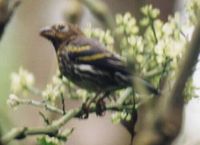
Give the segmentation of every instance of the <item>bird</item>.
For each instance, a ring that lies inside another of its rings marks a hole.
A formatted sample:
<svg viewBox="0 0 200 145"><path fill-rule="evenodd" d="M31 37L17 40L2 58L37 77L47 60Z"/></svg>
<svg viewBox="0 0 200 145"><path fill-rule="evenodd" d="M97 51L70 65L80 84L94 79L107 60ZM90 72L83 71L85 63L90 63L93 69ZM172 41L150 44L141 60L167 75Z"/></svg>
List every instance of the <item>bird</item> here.
<svg viewBox="0 0 200 145"><path fill-rule="evenodd" d="M52 43L55 50L57 56L58 64L61 75L65 77L76 85L80 87L89 91L95 92L97 94L103 94L100 98L104 98L114 91L133 86L137 84L141 85L146 88L149 92L157 95L160 92L155 87L146 81L132 74L125 63L118 54L110 51L102 43L95 39L86 37L82 30L76 25L61 23L63 24L56 24L42 28L40 32L40 35L48 40Z"/></svg>

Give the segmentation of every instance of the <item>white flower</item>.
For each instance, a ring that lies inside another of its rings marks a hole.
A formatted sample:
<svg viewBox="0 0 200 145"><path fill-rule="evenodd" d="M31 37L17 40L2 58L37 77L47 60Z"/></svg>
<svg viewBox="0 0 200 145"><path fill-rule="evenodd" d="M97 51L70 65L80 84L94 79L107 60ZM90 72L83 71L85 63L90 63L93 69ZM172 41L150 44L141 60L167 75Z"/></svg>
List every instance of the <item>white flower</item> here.
<svg viewBox="0 0 200 145"><path fill-rule="evenodd" d="M42 137L41 139L44 144L55 145L60 145L61 144L58 138L46 136Z"/></svg>
<svg viewBox="0 0 200 145"><path fill-rule="evenodd" d="M59 76L60 74L58 70L55 75L52 78L52 82L48 84L47 84L46 88L42 93L43 98L49 102L53 105L55 104L56 99L62 95L63 94L64 94L66 87L66 85L68 82L65 77L62 77L62 80Z"/></svg>
<svg viewBox="0 0 200 145"><path fill-rule="evenodd" d="M32 87L33 87L35 80L34 81L34 76L29 72L21 67L22 68L20 68L18 73L12 73L11 76L11 91L14 93L26 93L24 94L28 93L28 90Z"/></svg>
<svg viewBox="0 0 200 145"><path fill-rule="evenodd" d="M46 88L42 93L43 98L53 104L54 104L57 98L60 94L61 92L60 93L58 87L54 87L52 84L48 84Z"/></svg>
<svg viewBox="0 0 200 145"><path fill-rule="evenodd" d="M58 139L54 137L50 137L46 136L46 139L47 143L52 144L60 144L59 140Z"/></svg>
<svg viewBox="0 0 200 145"><path fill-rule="evenodd" d="M11 91L15 93L21 91L21 87L20 80L21 82L20 77L17 73L16 73L12 73L11 78Z"/></svg>
<svg viewBox="0 0 200 145"><path fill-rule="evenodd" d="M160 40L156 45L155 48L155 52L158 54L163 55L163 51L166 46L166 45L165 41Z"/></svg>
<svg viewBox="0 0 200 145"><path fill-rule="evenodd" d="M171 23L165 23L162 28L163 31L165 35L169 36L172 35L174 30L173 29L170 24Z"/></svg>
<svg viewBox="0 0 200 145"><path fill-rule="evenodd" d="M188 41L190 41L192 37L192 35L194 31L194 26L184 25L182 27L183 34L185 35L186 39L188 39Z"/></svg>
<svg viewBox="0 0 200 145"><path fill-rule="evenodd" d="M47 84L46 88L42 93L43 98L53 104L54 104L56 100L60 95L61 97L61 94L65 92L65 87L61 79L60 79L56 76L54 76L52 80L52 83L48 84Z"/></svg>
<svg viewBox="0 0 200 145"><path fill-rule="evenodd" d="M10 107L15 108L20 104L19 98L14 94L10 94L8 99L7 102L7 103Z"/></svg>
<svg viewBox="0 0 200 145"><path fill-rule="evenodd" d="M84 29L84 33L85 33L87 37L92 38L98 39L101 43L103 43L106 47L112 51L113 49L114 40L111 34L111 32L112 31L108 30L105 31L99 28L92 28L90 24L88 27Z"/></svg>
<svg viewBox="0 0 200 145"><path fill-rule="evenodd" d="M113 113L111 117L113 125L114 124L119 124L121 120L121 116L120 112L115 112L117 113Z"/></svg>
<svg viewBox="0 0 200 145"><path fill-rule="evenodd" d="M88 92L87 91L82 89L78 89L76 93L78 93L76 94L84 100L84 101L88 99L86 98L90 97L88 96Z"/></svg>

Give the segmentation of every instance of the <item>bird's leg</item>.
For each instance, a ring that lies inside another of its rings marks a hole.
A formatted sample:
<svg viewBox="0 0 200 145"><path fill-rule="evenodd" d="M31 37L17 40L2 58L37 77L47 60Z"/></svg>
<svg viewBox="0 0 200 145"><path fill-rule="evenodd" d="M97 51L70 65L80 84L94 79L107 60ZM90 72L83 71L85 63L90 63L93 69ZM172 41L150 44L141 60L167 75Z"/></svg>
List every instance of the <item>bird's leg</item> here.
<svg viewBox="0 0 200 145"><path fill-rule="evenodd" d="M95 102L95 101L99 96L101 92L97 92L94 97L90 98L87 99L85 103L89 108L91 104Z"/></svg>
<svg viewBox="0 0 200 145"><path fill-rule="evenodd" d="M96 105L96 112L97 116L103 116L104 115L104 111L106 110L105 102L104 99L109 96L110 92L105 92L102 97L97 100Z"/></svg>
<svg viewBox="0 0 200 145"><path fill-rule="evenodd" d="M108 98L110 102L114 101L115 103L117 100L116 95L114 94L110 95L109 94Z"/></svg>
<svg viewBox="0 0 200 145"><path fill-rule="evenodd" d="M80 117L78 118L87 119L89 115L89 110L90 106L94 101L95 103L96 98L98 98L98 96L99 96L101 92L97 92L94 97L90 98L87 99L82 105L82 110L80 114L78 116Z"/></svg>
<svg viewBox="0 0 200 145"><path fill-rule="evenodd" d="M83 103L81 109L81 111L77 116L82 119L87 119L89 115L88 110L88 106L87 108L86 103Z"/></svg>

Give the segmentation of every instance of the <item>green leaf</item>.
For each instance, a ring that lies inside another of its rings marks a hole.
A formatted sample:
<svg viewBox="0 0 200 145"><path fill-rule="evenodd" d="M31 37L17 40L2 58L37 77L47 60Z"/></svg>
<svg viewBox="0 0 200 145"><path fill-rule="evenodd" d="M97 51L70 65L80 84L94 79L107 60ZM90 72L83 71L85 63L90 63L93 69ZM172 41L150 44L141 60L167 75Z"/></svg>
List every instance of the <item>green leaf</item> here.
<svg viewBox="0 0 200 145"><path fill-rule="evenodd" d="M52 137L44 136L37 139L37 144L40 145L60 145L59 141L58 140L58 139Z"/></svg>

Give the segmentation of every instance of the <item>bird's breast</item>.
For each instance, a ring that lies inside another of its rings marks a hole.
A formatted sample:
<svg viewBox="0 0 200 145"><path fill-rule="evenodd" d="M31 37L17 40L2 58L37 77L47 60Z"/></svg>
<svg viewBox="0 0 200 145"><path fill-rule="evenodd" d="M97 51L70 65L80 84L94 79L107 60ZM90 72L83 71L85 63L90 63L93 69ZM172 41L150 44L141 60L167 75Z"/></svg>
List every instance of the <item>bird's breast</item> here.
<svg viewBox="0 0 200 145"><path fill-rule="evenodd" d="M102 69L101 69L89 64L79 64L70 59L67 52L58 52L57 55L59 67L61 74L67 78L75 84L82 88L93 91L106 90L110 91L126 87L128 84L127 83L126 76L120 73L118 76L116 72L110 73L112 72Z"/></svg>

